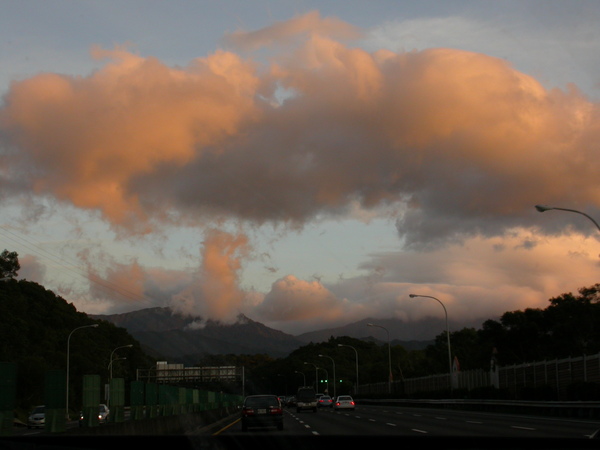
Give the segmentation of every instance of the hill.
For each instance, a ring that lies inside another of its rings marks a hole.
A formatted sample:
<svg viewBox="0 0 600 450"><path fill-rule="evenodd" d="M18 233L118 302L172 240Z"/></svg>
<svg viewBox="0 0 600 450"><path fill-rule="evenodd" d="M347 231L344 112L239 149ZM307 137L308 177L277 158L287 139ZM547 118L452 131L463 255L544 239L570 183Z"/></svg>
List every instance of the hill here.
<svg viewBox="0 0 600 450"><path fill-rule="evenodd" d="M142 344L148 353L155 357L182 363L193 364L205 354L265 354L275 357L283 357L305 343L288 334L272 329L241 315L237 323L230 325L226 325L213 321L200 322L200 318L186 317L173 312L168 308L156 307L121 314L109 315L96 315L91 317L110 322L125 329Z"/></svg>

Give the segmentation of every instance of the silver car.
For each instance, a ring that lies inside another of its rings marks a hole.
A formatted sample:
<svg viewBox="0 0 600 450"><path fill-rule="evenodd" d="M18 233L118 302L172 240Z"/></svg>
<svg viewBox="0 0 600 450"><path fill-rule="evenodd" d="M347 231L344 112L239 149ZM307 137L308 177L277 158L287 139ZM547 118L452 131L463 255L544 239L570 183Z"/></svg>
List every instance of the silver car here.
<svg viewBox="0 0 600 450"><path fill-rule="evenodd" d="M27 424L28 428L44 428L45 424L45 405L41 405L37 406L33 409L28 417L28 422Z"/></svg>
<svg viewBox="0 0 600 450"><path fill-rule="evenodd" d="M338 396L333 404L333 408L334 410L345 409L352 409L352 411L355 407L355 403L352 397L348 395L341 395L343 396Z"/></svg>

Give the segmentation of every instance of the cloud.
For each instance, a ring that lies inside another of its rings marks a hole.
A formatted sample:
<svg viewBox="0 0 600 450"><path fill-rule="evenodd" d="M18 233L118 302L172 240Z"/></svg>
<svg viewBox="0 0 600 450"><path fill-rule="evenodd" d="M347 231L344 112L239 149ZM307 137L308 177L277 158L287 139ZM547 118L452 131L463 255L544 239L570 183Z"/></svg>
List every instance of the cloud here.
<svg viewBox="0 0 600 450"><path fill-rule="evenodd" d="M237 235L214 229L209 231L205 240L201 259L202 263L200 270L193 282L185 289L172 297L169 306L176 312L205 320L210 319L226 323L232 323L238 320L238 316L242 311L244 295L238 286L239 273L242 268L242 260L247 257L250 249L247 237L241 234Z"/></svg>
<svg viewBox="0 0 600 450"><path fill-rule="evenodd" d="M241 50L254 50L275 45L287 47L311 36L324 36L336 39L357 39L363 35L363 31L356 27L334 17L328 17L322 18L318 11L312 11L288 20L276 23L256 31L239 31L226 35L223 40L226 45L230 45Z"/></svg>
<svg viewBox="0 0 600 450"><path fill-rule="evenodd" d="M168 68L155 59L138 57L122 49L93 52L112 61L86 78L44 74L14 83L6 97L0 123L7 148L17 149L11 154L13 182L25 180L30 193L49 196L82 208L99 211L117 228L136 233L148 232L162 223L180 221L196 224L227 217L257 223L285 223L300 226L320 214L342 217L357 204L367 210L387 205L404 206L397 228L410 245L429 245L450 237L476 233L501 234L504 228L531 222L531 206L542 201L597 208L598 198L593 179L599 168L593 144L598 139L598 106L575 91L545 90L536 80L511 68L505 61L475 53L449 49L434 49L408 53L368 52L319 36L293 48L293 55L262 72L232 53L219 52L181 68ZM297 94L277 106L262 100L265 92L274 92L274 82Z"/></svg>
<svg viewBox="0 0 600 450"><path fill-rule="evenodd" d="M535 298L532 289L547 291L553 280L527 275L527 268L539 263L526 248L540 250L539 238L521 239L531 229L539 235L561 235L565 218L542 220L532 206L538 203L565 205L597 214L600 204L596 180L600 167L596 144L600 137L599 107L573 86L566 90L549 89L500 58L443 47L416 51L366 50L346 43L360 36L359 29L312 12L255 32L237 32L227 37L229 44L248 50L278 42L286 49L266 62L229 51L220 51L182 67L168 67L156 58L139 56L123 48L92 50L92 55L107 64L85 77L45 73L12 83L0 110L0 141L3 154L0 186L23 196L49 199L100 215L119 233L139 236L176 225L208 229L196 280L170 298L176 311L230 322L250 307L274 323L313 322L353 317L377 309L401 316L411 315L398 306L398 296L383 293L394 283L436 282L435 290L455 298L478 298L480 303L465 301L464 314L488 308L482 298ZM338 294L344 287L304 281L290 274L280 278L262 298L239 288L239 274L252 249L246 233L217 231L222 223L238 223L241 230L263 225L298 229L317 219L357 217L396 212L398 236L412 254L414 271L401 254L381 265L383 257L372 258L383 280L360 280L381 291L366 304ZM148 297L149 271L132 261L102 273L90 264L89 275L123 287L136 298ZM425 257L444 248L447 265L425 270ZM478 258L506 263L492 271L478 270ZM514 245L514 230L519 228L521 247ZM456 250L467 243L473 247L472 254ZM590 228L576 222L579 233L587 234ZM514 290L494 288L494 283L512 285ZM91 298L102 298L97 288L91 289ZM506 244L514 248L509 252L499 251ZM103 298L104 306L118 301ZM122 304L133 302L122 294ZM498 310L514 304L507 301Z"/></svg>

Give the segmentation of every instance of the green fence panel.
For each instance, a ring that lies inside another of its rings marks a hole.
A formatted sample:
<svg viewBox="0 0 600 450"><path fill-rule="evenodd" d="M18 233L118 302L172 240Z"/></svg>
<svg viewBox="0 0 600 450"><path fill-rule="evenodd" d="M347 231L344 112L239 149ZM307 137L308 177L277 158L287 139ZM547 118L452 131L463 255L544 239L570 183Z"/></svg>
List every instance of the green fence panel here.
<svg viewBox="0 0 600 450"><path fill-rule="evenodd" d="M83 420L82 425L88 427L94 427L99 425L98 416L98 411L101 395L100 375L84 375L83 380L83 408L82 406Z"/></svg>
<svg viewBox="0 0 600 450"><path fill-rule="evenodd" d="M145 383L141 381L132 381L130 384L130 420L141 420L144 416L145 392Z"/></svg>
<svg viewBox="0 0 600 450"><path fill-rule="evenodd" d="M66 429L66 409L65 405L66 397L66 372L62 370L53 370L46 372L45 377L44 395L45 403L45 430L52 432L64 432Z"/></svg>
<svg viewBox="0 0 600 450"><path fill-rule="evenodd" d="M122 378L112 378L109 383L110 413L109 418L110 422L123 422L125 416L124 412L125 406L125 380Z"/></svg>
<svg viewBox="0 0 600 450"><path fill-rule="evenodd" d="M17 367L16 363L6 362L0 362L0 435L8 435L12 434L13 423L14 419L14 412L16 393L16 387Z"/></svg>
<svg viewBox="0 0 600 450"><path fill-rule="evenodd" d="M153 418L158 416L158 385L154 383L148 383L146 386L146 396L145 394L146 402L145 400L146 408L146 418Z"/></svg>

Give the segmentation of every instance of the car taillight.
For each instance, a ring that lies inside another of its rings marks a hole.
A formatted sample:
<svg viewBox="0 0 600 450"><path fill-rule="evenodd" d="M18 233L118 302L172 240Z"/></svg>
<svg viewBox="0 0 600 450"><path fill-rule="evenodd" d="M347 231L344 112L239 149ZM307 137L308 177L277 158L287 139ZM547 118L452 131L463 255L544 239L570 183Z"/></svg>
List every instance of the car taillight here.
<svg viewBox="0 0 600 450"><path fill-rule="evenodd" d="M278 414L282 413L282 409L278 407L272 407L270 410L271 413L274 414Z"/></svg>
<svg viewBox="0 0 600 450"><path fill-rule="evenodd" d="M242 412L245 415L252 415L254 414L254 410L250 408L244 408Z"/></svg>

